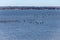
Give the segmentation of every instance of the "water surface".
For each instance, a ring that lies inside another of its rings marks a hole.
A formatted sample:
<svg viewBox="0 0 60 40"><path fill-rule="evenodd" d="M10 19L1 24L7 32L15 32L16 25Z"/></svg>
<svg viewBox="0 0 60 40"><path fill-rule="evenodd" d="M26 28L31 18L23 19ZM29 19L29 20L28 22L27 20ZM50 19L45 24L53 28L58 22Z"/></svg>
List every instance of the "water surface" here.
<svg viewBox="0 0 60 40"><path fill-rule="evenodd" d="M59 40L60 38L60 10L0 10L0 40Z"/></svg>

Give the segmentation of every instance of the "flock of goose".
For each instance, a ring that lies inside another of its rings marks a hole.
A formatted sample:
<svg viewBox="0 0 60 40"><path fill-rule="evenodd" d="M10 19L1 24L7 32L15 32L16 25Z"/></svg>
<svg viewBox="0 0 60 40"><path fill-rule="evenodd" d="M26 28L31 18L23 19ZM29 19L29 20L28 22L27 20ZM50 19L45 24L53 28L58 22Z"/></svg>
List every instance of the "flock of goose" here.
<svg viewBox="0 0 60 40"><path fill-rule="evenodd" d="M0 20L0 23L15 23L15 22L19 23L23 23L34 24L43 24L44 22L43 21L33 20L32 19L30 20L25 19L19 20L18 19L14 20L13 19L11 20Z"/></svg>

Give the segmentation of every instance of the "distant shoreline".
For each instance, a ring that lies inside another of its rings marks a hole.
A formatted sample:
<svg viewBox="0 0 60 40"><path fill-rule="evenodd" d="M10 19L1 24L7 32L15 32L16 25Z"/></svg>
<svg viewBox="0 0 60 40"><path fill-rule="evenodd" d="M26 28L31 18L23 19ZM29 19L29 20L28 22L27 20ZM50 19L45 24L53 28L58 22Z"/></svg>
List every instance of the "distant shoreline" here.
<svg viewBox="0 0 60 40"><path fill-rule="evenodd" d="M9 7L0 7L0 10L59 10L60 8L60 7L11 7L7 6Z"/></svg>

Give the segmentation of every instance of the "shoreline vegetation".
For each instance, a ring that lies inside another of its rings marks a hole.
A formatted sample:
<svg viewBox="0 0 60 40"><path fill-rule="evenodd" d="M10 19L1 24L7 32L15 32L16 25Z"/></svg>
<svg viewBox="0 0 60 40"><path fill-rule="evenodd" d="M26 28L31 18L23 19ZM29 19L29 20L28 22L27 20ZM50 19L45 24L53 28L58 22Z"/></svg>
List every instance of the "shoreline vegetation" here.
<svg viewBox="0 0 60 40"><path fill-rule="evenodd" d="M17 7L13 6L14 7L8 6L6 7L2 6L4 7L0 7L0 10L59 10L60 8L60 7L21 7L15 6Z"/></svg>

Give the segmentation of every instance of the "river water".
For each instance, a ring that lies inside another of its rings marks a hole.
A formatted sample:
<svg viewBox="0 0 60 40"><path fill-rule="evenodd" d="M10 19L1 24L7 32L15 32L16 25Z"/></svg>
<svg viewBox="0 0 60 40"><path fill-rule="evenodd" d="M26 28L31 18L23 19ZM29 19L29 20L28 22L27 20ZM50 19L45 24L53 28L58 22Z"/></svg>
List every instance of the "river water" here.
<svg viewBox="0 0 60 40"><path fill-rule="evenodd" d="M60 40L60 10L0 10L0 40Z"/></svg>

